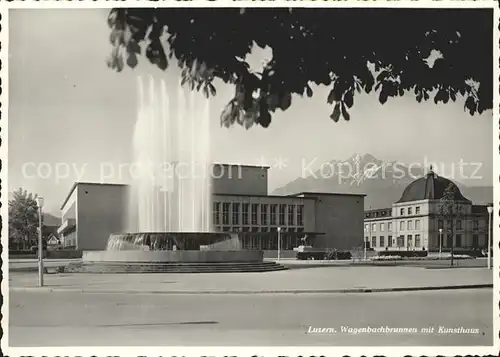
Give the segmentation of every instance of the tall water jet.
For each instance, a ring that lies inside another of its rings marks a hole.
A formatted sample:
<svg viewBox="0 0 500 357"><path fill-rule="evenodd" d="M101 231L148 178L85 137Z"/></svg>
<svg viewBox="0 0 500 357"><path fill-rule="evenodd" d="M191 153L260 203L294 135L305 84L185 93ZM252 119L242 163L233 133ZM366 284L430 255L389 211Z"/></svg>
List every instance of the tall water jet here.
<svg viewBox="0 0 500 357"><path fill-rule="evenodd" d="M211 185L212 175L210 158L209 101L200 94L192 91L187 96L184 89L179 82L176 92L176 105L170 105L171 96L164 80L156 81L151 77L146 82L139 76L138 81L138 111L133 136L133 153L134 161L130 188L129 211L130 232L211 232L211 198L212 194Z"/></svg>

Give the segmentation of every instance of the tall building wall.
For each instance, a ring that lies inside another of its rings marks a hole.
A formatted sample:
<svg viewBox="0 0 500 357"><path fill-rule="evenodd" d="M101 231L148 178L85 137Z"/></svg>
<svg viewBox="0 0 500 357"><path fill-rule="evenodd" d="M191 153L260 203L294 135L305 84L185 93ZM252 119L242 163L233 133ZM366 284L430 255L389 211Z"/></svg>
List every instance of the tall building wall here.
<svg viewBox="0 0 500 357"><path fill-rule="evenodd" d="M358 246L362 246L363 242L364 201L364 195L334 194L321 194L307 193L303 197L315 197L315 231L324 233L324 235L319 235L315 240L315 246L319 248L335 248L339 250L348 250Z"/></svg>
<svg viewBox="0 0 500 357"><path fill-rule="evenodd" d="M93 184L84 184L78 184L77 193L78 214L77 218L78 248L84 250L104 250L106 246L109 234L123 232L126 228L127 206L127 195L128 191L127 186L121 185Z"/></svg>
<svg viewBox="0 0 500 357"><path fill-rule="evenodd" d="M213 178L212 189L214 194L241 195L268 195L268 167L259 167L239 165L216 165L213 166Z"/></svg>

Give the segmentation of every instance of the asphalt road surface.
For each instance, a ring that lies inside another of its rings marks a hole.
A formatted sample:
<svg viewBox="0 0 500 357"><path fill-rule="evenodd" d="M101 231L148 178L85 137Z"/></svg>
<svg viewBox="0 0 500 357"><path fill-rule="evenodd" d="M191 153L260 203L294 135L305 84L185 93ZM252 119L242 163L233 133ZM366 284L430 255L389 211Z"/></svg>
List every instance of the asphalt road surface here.
<svg viewBox="0 0 500 357"><path fill-rule="evenodd" d="M181 345L200 346L213 345L323 345L341 346L358 345L432 345L441 346L464 345L491 345L493 341L492 317L493 313L493 289L488 289L397 293L334 294L224 295L98 294L26 292L11 292L9 302L10 310L9 340L11 346L32 346ZM381 333L357 333L341 331L347 328L385 327L416 330ZM439 327L470 329L468 331L440 333ZM329 328L319 333L308 333L308 329ZM435 331L423 329L433 327Z"/></svg>

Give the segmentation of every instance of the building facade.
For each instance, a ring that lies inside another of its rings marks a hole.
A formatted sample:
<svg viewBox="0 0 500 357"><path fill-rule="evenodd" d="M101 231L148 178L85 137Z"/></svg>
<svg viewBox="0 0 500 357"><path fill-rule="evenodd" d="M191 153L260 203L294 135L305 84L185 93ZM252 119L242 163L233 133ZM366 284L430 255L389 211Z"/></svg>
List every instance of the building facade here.
<svg viewBox="0 0 500 357"><path fill-rule="evenodd" d="M412 182L405 189L400 200L394 203L391 208L370 210L365 212L364 228L365 240L368 246L376 250L418 250L439 251L440 247L445 250L456 249L470 249L487 247L488 233L488 217L487 206L474 204L462 195L458 187L451 181L437 175L431 171L427 175ZM452 184L455 189L454 205L460 213L452 221L442 216L441 201L445 191Z"/></svg>
<svg viewBox="0 0 500 357"><path fill-rule="evenodd" d="M267 167L262 167L231 165L220 165L219 169L214 167L212 190L212 226L215 231L241 233L243 249L254 249L268 251L277 251L279 229L281 239L281 249L293 253L293 248L303 244L303 238L307 235L307 243L316 247L331 248L346 250L363 244L364 194L309 193L305 192L287 196L267 195ZM108 234L126 231L127 224L128 186L124 185L89 183L75 183L61 208L62 223L58 231L64 246L85 250L105 250Z"/></svg>

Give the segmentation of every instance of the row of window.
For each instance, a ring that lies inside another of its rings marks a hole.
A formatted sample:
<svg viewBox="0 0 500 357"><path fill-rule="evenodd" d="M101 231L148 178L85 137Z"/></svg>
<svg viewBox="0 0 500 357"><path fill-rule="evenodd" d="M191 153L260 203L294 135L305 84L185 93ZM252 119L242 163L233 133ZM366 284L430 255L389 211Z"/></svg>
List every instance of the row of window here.
<svg viewBox="0 0 500 357"><path fill-rule="evenodd" d="M478 230L479 228L479 221L477 220L473 220L472 223L473 227L471 227L475 230ZM462 226L462 220L457 220L455 228L461 230L459 229L463 229ZM439 221L438 219L438 228L443 229L444 227L444 221L440 219ZM452 226L452 220L447 220L447 227L451 228Z"/></svg>
<svg viewBox="0 0 500 357"><path fill-rule="evenodd" d="M414 230L412 229L419 230L420 228L420 220L409 220L407 221L400 221L400 225L399 230L401 231L405 230L405 225L407 230ZM378 225L381 233L385 231L385 223L379 223ZM371 232L376 232L377 230L377 223L372 223L371 226ZM391 232L393 230L392 223L393 222L388 222L387 225L387 231ZM365 224L365 232L368 232L369 228L370 228L368 224Z"/></svg>
<svg viewBox="0 0 500 357"><path fill-rule="evenodd" d="M278 250L278 240L272 237L268 236L242 236L241 241L242 249L255 250ZM280 249L283 250L290 250L301 245L301 238L292 236L282 236L280 244L281 244Z"/></svg>
<svg viewBox="0 0 500 357"><path fill-rule="evenodd" d="M407 221L399 221L399 231L410 230L420 230L420 220L409 220ZM459 230L463 230L462 220L457 220L456 223L455 229ZM474 219L473 224L473 229L478 231L479 227L479 221ZM377 232L377 223L371 223L371 232ZM381 233L385 230L385 223L379 223L378 225ZM438 220L438 228L443 229L444 227L444 220ZM392 231L392 222L387 222L387 229L389 232ZM452 220L447 220L447 227L452 227ZM365 232L368 232L370 228L368 224L365 224Z"/></svg>
<svg viewBox="0 0 500 357"><path fill-rule="evenodd" d="M271 232L277 232L277 227L251 227L245 226L241 227L227 226L215 226L215 230L219 232L266 232L264 233ZM279 230L284 236L288 232L304 232L304 227L299 227L295 228L291 227L283 227Z"/></svg>
<svg viewBox="0 0 500 357"><path fill-rule="evenodd" d="M276 225L303 226L303 205L268 204L229 202L213 202L213 223L216 225L258 225L262 226L269 225Z"/></svg>
<svg viewBox="0 0 500 357"><path fill-rule="evenodd" d="M412 215L413 213L413 207L408 207L406 211L407 213L407 215ZM415 207L415 213L416 215L420 214L420 207L418 206ZM405 208L400 208L400 216L404 216L405 214Z"/></svg>
<svg viewBox="0 0 500 357"><path fill-rule="evenodd" d="M376 248L374 247L383 248L387 247L389 248L394 246L398 247L417 248L421 248L421 237L419 233L414 236L415 240L413 243L413 235L406 235L406 241L404 234L396 238L398 239L393 239L392 236L388 236L386 241L386 237L382 236L378 237L374 236L371 237L371 247ZM453 243L452 240L452 235L448 234L445 240L439 240L438 247L440 243L442 247L451 247ZM462 234L455 234L455 247L465 247L462 238ZM472 248L479 248L479 235L473 235L472 240ZM369 243L369 237L365 237L365 241Z"/></svg>

